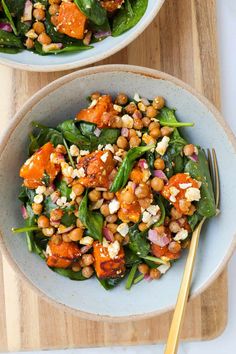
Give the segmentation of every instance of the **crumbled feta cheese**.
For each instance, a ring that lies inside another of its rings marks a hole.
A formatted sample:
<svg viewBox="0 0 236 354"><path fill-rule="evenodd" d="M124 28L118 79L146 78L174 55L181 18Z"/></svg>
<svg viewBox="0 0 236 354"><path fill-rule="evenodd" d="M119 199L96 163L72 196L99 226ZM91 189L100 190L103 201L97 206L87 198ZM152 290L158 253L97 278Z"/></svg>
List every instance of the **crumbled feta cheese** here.
<svg viewBox="0 0 236 354"><path fill-rule="evenodd" d="M124 150L122 149L118 149L118 151L114 154L117 156L122 156L124 152Z"/></svg>
<svg viewBox="0 0 236 354"><path fill-rule="evenodd" d="M52 256L52 252L49 245L47 245L46 250L46 256Z"/></svg>
<svg viewBox="0 0 236 354"><path fill-rule="evenodd" d="M97 127L94 131L94 135L97 137L99 137L101 134L101 130L98 128Z"/></svg>
<svg viewBox="0 0 236 354"><path fill-rule="evenodd" d="M192 183L180 183L179 186L181 189L186 189L192 186Z"/></svg>
<svg viewBox="0 0 236 354"><path fill-rule="evenodd" d="M95 107L98 101L98 100L95 99L93 100L92 101L88 108L92 108Z"/></svg>
<svg viewBox="0 0 236 354"><path fill-rule="evenodd" d="M67 198L65 197L60 197L62 198L58 198L56 202L57 205L62 207L67 201Z"/></svg>
<svg viewBox="0 0 236 354"><path fill-rule="evenodd" d="M117 241L114 242L108 245L108 252L111 259L114 259L118 254L120 250L120 243Z"/></svg>
<svg viewBox="0 0 236 354"><path fill-rule="evenodd" d="M63 155L64 154L58 153L51 153L50 156L50 161L55 164L59 164L65 161L65 159Z"/></svg>
<svg viewBox="0 0 236 354"><path fill-rule="evenodd" d="M178 194L180 191L175 187L170 187L169 190L171 195L170 196L170 201L174 203L175 201L176 203L176 198L175 198Z"/></svg>
<svg viewBox="0 0 236 354"><path fill-rule="evenodd" d="M182 228L178 233L177 232L174 238L175 241L178 241L186 239L188 236L188 232L187 230Z"/></svg>
<svg viewBox="0 0 236 354"><path fill-rule="evenodd" d="M101 144L99 144L97 148L98 150L102 150L103 149L103 145Z"/></svg>
<svg viewBox="0 0 236 354"><path fill-rule="evenodd" d="M185 193L185 198L186 196L187 201L199 201L201 197L200 192L200 190L196 188L191 188L193 187L189 188L188 188Z"/></svg>
<svg viewBox="0 0 236 354"><path fill-rule="evenodd" d="M159 141L156 148L156 152L162 156L164 155L167 149L169 144L170 138L166 136L164 136L160 142Z"/></svg>
<svg viewBox="0 0 236 354"><path fill-rule="evenodd" d="M114 159L118 161L119 162L123 162L122 158L118 156L114 156Z"/></svg>
<svg viewBox="0 0 236 354"><path fill-rule="evenodd" d="M114 148L111 144L107 144L106 146L105 144L104 150L108 150L112 152L113 154L114 152Z"/></svg>
<svg viewBox="0 0 236 354"><path fill-rule="evenodd" d="M99 191L103 191L101 192L106 191L107 191L107 188L101 187L96 187L95 190Z"/></svg>
<svg viewBox="0 0 236 354"><path fill-rule="evenodd" d="M76 198L76 195L73 190L70 195L70 199L73 200L77 199Z"/></svg>
<svg viewBox="0 0 236 354"><path fill-rule="evenodd" d="M120 204L118 200L114 199L109 203L109 206L108 204L110 214L114 214L115 213L119 210L120 206Z"/></svg>
<svg viewBox="0 0 236 354"><path fill-rule="evenodd" d="M93 238L89 236L87 236L83 237L80 241L80 244L85 245L92 245L94 240Z"/></svg>
<svg viewBox="0 0 236 354"><path fill-rule="evenodd" d="M161 274L165 274L169 269L171 267L170 263L166 263L168 264L164 264L157 267L157 268L160 272Z"/></svg>
<svg viewBox="0 0 236 354"><path fill-rule="evenodd" d="M42 203L43 199L43 195L41 194L37 194L34 198L34 203L38 204Z"/></svg>
<svg viewBox="0 0 236 354"><path fill-rule="evenodd" d="M141 99L138 93L135 93L134 96L134 100L137 102L141 101Z"/></svg>
<svg viewBox="0 0 236 354"><path fill-rule="evenodd" d="M136 129L136 133L138 137L141 137L142 136L142 132L141 131L137 131Z"/></svg>
<svg viewBox="0 0 236 354"><path fill-rule="evenodd" d="M91 209L92 210L100 209L101 205L102 206L104 199L99 199L99 200L93 203L92 202Z"/></svg>
<svg viewBox="0 0 236 354"><path fill-rule="evenodd" d="M143 112L145 112L147 108L146 106L143 102L139 102L138 105L139 110Z"/></svg>
<svg viewBox="0 0 236 354"><path fill-rule="evenodd" d="M104 236L102 244L104 248L105 247L108 248L109 244L109 243L105 237Z"/></svg>
<svg viewBox="0 0 236 354"><path fill-rule="evenodd" d="M142 222L147 223L150 221L152 216L148 211L144 211L142 215Z"/></svg>
<svg viewBox="0 0 236 354"><path fill-rule="evenodd" d="M87 150L80 150L80 155L83 156L90 154L89 153L89 151Z"/></svg>
<svg viewBox="0 0 236 354"><path fill-rule="evenodd" d="M80 152L78 147L76 145L72 145L71 144L70 149L71 156L75 156L75 157L79 156Z"/></svg>
<svg viewBox="0 0 236 354"><path fill-rule="evenodd" d="M117 230L118 233L120 233L120 235L124 237L128 234L129 230L128 224L126 223L120 223L122 224L118 225Z"/></svg>
<svg viewBox="0 0 236 354"><path fill-rule="evenodd" d="M197 156L198 154L198 149L195 145L194 147L194 152Z"/></svg>
<svg viewBox="0 0 236 354"><path fill-rule="evenodd" d="M100 158L105 164L107 160L107 159L109 155L108 151L107 153L106 151Z"/></svg>
<svg viewBox="0 0 236 354"><path fill-rule="evenodd" d="M147 209L147 210L150 214L154 216L157 215L157 214L160 209L161 208L157 205L150 205Z"/></svg>
<svg viewBox="0 0 236 354"><path fill-rule="evenodd" d="M114 104L113 107L117 112L121 112L122 110L122 106Z"/></svg>
<svg viewBox="0 0 236 354"><path fill-rule="evenodd" d="M176 200L175 196L171 195L170 198L169 198L172 203L175 203L176 201Z"/></svg>
<svg viewBox="0 0 236 354"><path fill-rule="evenodd" d="M129 128L129 129L133 128L133 124L134 122L132 117L127 114L126 114L122 116L121 119L123 124L121 125L125 128Z"/></svg>
<svg viewBox="0 0 236 354"><path fill-rule="evenodd" d="M44 186L40 186L38 187L37 187L35 191L36 191L36 194L44 194L46 191L46 187Z"/></svg>
<svg viewBox="0 0 236 354"><path fill-rule="evenodd" d="M69 166L69 164L65 162L62 162L61 165L61 169L63 176L67 177L71 177L73 172L73 167L71 166Z"/></svg>
<svg viewBox="0 0 236 354"><path fill-rule="evenodd" d="M31 39L36 39L38 36L33 29L31 29L24 35L27 37Z"/></svg>
<svg viewBox="0 0 236 354"><path fill-rule="evenodd" d="M78 169L73 171L76 171L77 177L80 178L85 177L85 171L83 167L81 167Z"/></svg>

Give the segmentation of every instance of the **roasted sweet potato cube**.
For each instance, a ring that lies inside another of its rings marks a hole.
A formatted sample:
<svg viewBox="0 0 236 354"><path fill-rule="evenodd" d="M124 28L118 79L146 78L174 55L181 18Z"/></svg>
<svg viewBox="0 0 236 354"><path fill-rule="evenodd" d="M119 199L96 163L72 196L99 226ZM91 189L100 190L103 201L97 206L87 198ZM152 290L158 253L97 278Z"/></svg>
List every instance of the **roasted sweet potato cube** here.
<svg viewBox="0 0 236 354"><path fill-rule="evenodd" d="M69 267L70 265L71 267L72 262L71 260L59 257L53 256L49 256L47 259L47 264L49 267L58 268L64 268L64 269Z"/></svg>
<svg viewBox="0 0 236 354"><path fill-rule="evenodd" d="M72 263L74 261L79 257L81 256L80 248L79 247L76 242L66 242L62 241L58 244L53 243L51 240L48 243L51 253L47 259L47 265L50 267L61 268L65 268L69 267Z"/></svg>
<svg viewBox="0 0 236 354"><path fill-rule="evenodd" d="M62 2L60 6L58 15L57 20L57 24L58 22L57 28L58 32L68 35L70 37L78 39L82 39L84 38L84 34L86 22L87 18L86 17L79 9L75 3L69 2Z"/></svg>
<svg viewBox="0 0 236 354"><path fill-rule="evenodd" d="M94 264L95 270L98 277L99 278L103 279L104 278L114 278L121 277L125 272L125 258L124 249L121 247L119 252L117 256L113 259L110 258L108 251L108 249L98 242L93 243L93 253L95 261Z"/></svg>

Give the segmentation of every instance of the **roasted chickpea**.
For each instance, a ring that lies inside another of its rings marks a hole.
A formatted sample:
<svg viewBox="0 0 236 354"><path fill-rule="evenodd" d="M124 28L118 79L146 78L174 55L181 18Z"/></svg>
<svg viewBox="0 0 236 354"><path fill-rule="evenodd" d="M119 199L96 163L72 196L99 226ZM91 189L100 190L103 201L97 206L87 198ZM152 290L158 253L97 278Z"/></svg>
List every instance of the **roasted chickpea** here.
<svg viewBox="0 0 236 354"><path fill-rule="evenodd" d="M64 233L62 236L63 241L68 243L71 242L72 242L72 241L68 233Z"/></svg>
<svg viewBox="0 0 236 354"><path fill-rule="evenodd" d="M43 45L47 45L51 43L52 41L50 37L44 32L42 33L38 36L38 42L39 42Z"/></svg>
<svg viewBox="0 0 236 354"><path fill-rule="evenodd" d="M154 269L151 269L149 274L152 280L153 279L159 279L161 277L161 273L160 272L158 269L152 268Z"/></svg>
<svg viewBox="0 0 236 354"><path fill-rule="evenodd" d="M34 42L31 38L27 38L25 42L25 45L27 49L32 49L34 46Z"/></svg>
<svg viewBox="0 0 236 354"><path fill-rule="evenodd" d="M82 261L85 266L89 266L93 264L94 262L94 258L92 254L85 254L83 255L82 256Z"/></svg>
<svg viewBox="0 0 236 354"><path fill-rule="evenodd" d="M76 221L76 225L79 229L80 228L84 229L85 228L80 219L78 217Z"/></svg>
<svg viewBox="0 0 236 354"><path fill-rule="evenodd" d="M101 192L96 190L97 189L94 189L88 193L88 198L93 202L95 202L99 200L100 198L101 200Z"/></svg>
<svg viewBox="0 0 236 354"><path fill-rule="evenodd" d="M143 125L144 127L148 127L150 125L151 121L151 119L147 117L144 117L142 120Z"/></svg>
<svg viewBox="0 0 236 354"><path fill-rule="evenodd" d="M172 207L170 212L172 219L176 220L182 217L182 214L174 207Z"/></svg>
<svg viewBox="0 0 236 354"><path fill-rule="evenodd" d="M67 153L66 149L64 145L58 144L55 149L55 150L57 153L66 154Z"/></svg>
<svg viewBox="0 0 236 354"><path fill-rule="evenodd" d="M196 210L196 207L192 204L191 204L188 214L188 215L192 216L190 215L193 215Z"/></svg>
<svg viewBox="0 0 236 354"><path fill-rule="evenodd" d="M42 204L32 203L32 209L34 214L36 215L40 215L42 212L43 207Z"/></svg>
<svg viewBox="0 0 236 354"><path fill-rule="evenodd" d="M142 223L139 224L138 227L141 232L145 231L148 227L147 224L142 222Z"/></svg>
<svg viewBox="0 0 236 354"><path fill-rule="evenodd" d="M107 204L103 204L100 209L101 214L106 217L109 215L110 215L110 213L109 208Z"/></svg>
<svg viewBox="0 0 236 354"><path fill-rule="evenodd" d="M176 233L180 231L181 229L181 228L178 222L176 221L171 221L169 225L169 228L171 232Z"/></svg>
<svg viewBox="0 0 236 354"><path fill-rule="evenodd" d="M138 136L135 136L131 137L129 142L130 148L137 147L141 144L141 140Z"/></svg>
<svg viewBox="0 0 236 354"><path fill-rule="evenodd" d="M121 193L121 200L125 203L130 204L134 201L135 197L133 192L130 190L126 190L128 189L124 190Z"/></svg>
<svg viewBox="0 0 236 354"><path fill-rule="evenodd" d="M123 245L127 245L130 241L130 239L129 235L126 235L123 240Z"/></svg>
<svg viewBox="0 0 236 354"><path fill-rule="evenodd" d="M150 192L149 186L147 184L141 183L143 184L139 184L139 185L135 190L135 194L137 197L137 198L141 199L146 197L149 196Z"/></svg>
<svg viewBox="0 0 236 354"><path fill-rule="evenodd" d="M40 34L44 32L45 32L45 27L43 23L39 21L38 21L34 23L33 26L34 31L39 35Z"/></svg>
<svg viewBox="0 0 236 354"><path fill-rule="evenodd" d="M50 5L55 4L60 4L61 2L61 0L49 0L49 3Z"/></svg>
<svg viewBox="0 0 236 354"><path fill-rule="evenodd" d="M124 236L123 238L119 233L115 233L114 238L114 239L120 243L121 244L122 244L124 240Z"/></svg>
<svg viewBox="0 0 236 354"><path fill-rule="evenodd" d="M54 24L52 25L56 27L58 24L58 16L57 15L53 15L52 17L51 15L51 23Z"/></svg>
<svg viewBox="0 0 236 354"><path fill-rule="evenodd" d="M116 102L117 104L122 106L127 104L128 100L128 99L127 95L123 93L119 93L116 98Z"/></svg>
<svg viewBox="0 0 236 354"><path fill-rule="evenodd" d="M80 204L83 198L81 197L83 196L78 196L78 198L77 196L75 200L78 205Z"/></svg>
<svg viewBox="0 0 236 354"><path fill-rule="evenodd" d="M189 210L191 206L191 202L190 202L185 199L180 199L179 202L179 208L183 213L184 214L188 214Z"/></svg>
<svg viewBox="0 0 236 354"><path fill-rule="evenodd" d="M56 15L59 11L59 5L55 4L54 4L50 6L48 10L48 11L50 15Z"/></svg>
<svg viewBox="0 0 236 354"><path fill-rule="evenodd" d="M84 230L80 228L76 228L72 230L69 234L70 239L73 241L78 241L82 239Z"/></svg>
<svg viewBox="0 0 236 354"><path fill-rule="evenodd" d="M150 118L155 118L157 115L158 111L152 106L148 106L146 112L146 116Z"/></svg>
<svg viewBox="0 0 236 354"><path fill-rule="evenodd" d="M168 246L168 250L172 253L176 254L177 253L181 250L181 246L178 242L174 241L172 241Z"/></svg>
<svg viewBox="0 0 236 354"><path fill-rule="evenodd" d="M187 144L186 146L185 144L183 151L186 157L187 156L191 156L194 152L194 145L192 144Z"/></svg>
<svg viewBox="0 0 236 354"><path fill-rule="evenodd" d="M57 245L61 243L62 241L62 236L60 235L54 235L51 237L51 241L55 244Z"/></svg>
<svg viewBox="0 0 236 354"><path fill-rule="evenodd" d="M85 266L82 270L82 274L85 278L89 278L93 275L94 271L94 269L90 266Z"/></svg>
<svg viewBox="0 0 236 354"><path fill-rule="evenodd" d="M151 180L151 186L154 191L159 192L163 189L164 185L164 181L161 178L155 177Z"/></svg>
<svg viewBox="0 0 236 354"><path fill-rule="evenodd" d="M133 125L134 129L139 130L141 130L143 128L143 124L142 119L138 118L134 118L134 124Z"/></svg>
<svg viewBox="0 0 236 354"><path fill-rule="evenodd" d="M108 225L107 223L107 227L114 235L116 233L118 225L114 223L109 223Z"/></svg>
<svg viewBox="0 0 236 354"><path fill-rule="evenodd" d="M98 100L101 95L99 92L95 92L91 94L91 100Z"/></svg>
<svg viewBox="0 0 236 354"><path fill-rule="evenodd" d="M188 239L186 239L182 242L181 247L183 249L185 249L190 247L190 240Z"/></svg>
<svg viewBox="0 0 236 354"><path fill-rule="evenodd" d="M38 9L34 9L33 11L33 15L36 20L41 21L45 19L45 11L43 9L39 8Z"/></svg>
<svg viewBox="0 0 236 354"><path fill-rule="evenodd" d="M140 199L138 200L141 207L145 209L149 207L151 205L152 199L148 198L142 198L144 199Z"/></svg>
<svg viewBox="0 0 236 354"><path fill-rule="evenodd" d="M136 129L129 129L129 139L132 137L136 137L137 135L136 131L134 130Z"/></svg>
<svg viewBox="0 0 236 354"><path fill-rule="evenodd" d="M149 130L150 131L154 129L159 128L160 130L160 126L159 122L155 121L153 122L151 122L148 128Z"/></svg>
<svg viewBox="0 0 236 354"><path fill-rule="evenodd" d="M143 263L138 266L138 271L143 274L144 274L144 275L149 273L150 270L147 264Z"/></svg>
<svg viewBox="0 0 236 354"><path fill-rule="evenodd" d="M137 108L136 104L133 102L129 103L125 108L126 112L131 115L134 114L135 110L137 110Z"/></svg>
<svg viewBox="0 0 236 354"><path fill-rule="evenodd" d="M156 170L164 170L165 168L165 163L163 159L161 158L157 158L154 162L154 166Z"/></svg>
<svg viewBox="0 0 236 354"><path fill-rule="evenodd" d="M44 215L40 215L42 216L39 216L38 221L38 227L41 228L48 228L50 226L50 222L48 218Z"/></svg>
<svg viewBox="0 0 236 354"><path fill-rule="evenodd" d="M117 146L120 148L125 150L128 146L128 142L126 138L123 136L119 136L119 138L117 140Z"/></svg>
<svg viewBox="0 0 236 354"><path fill-rule="evenodd" d="M110 192L106 191L108 192L103 192L103 194L102 195L105 200L112 200L114 197L114 193Z"/></svg>
<svg viewBox="0 0 236 354"><path fill-rule="evenodd" d="M150 131L149 133L152 138L156 139L160 137L161 135L161 130L159 128L155 128L151 130Z"/></svg>
<svg viewBox="0 0 236 354"><path fill-rule="evenodd" d="M119 129L123 127L123 123L121 118L118 116L117 116L113 118L113 122L112 127L115 128L119 128Z"/></svg>
<svg viewBox="0 0 236 354"><path fill-rule="evenodd" d="M50 214L50 219L54 221L57 221L61 219L63 215L63 210L61 209L55 209L51 211Z"/></svg>
<svg viewBox="0 0 236 354"><path fill-rule="evenodd" d="M163 126L161 129L161 135L163 136L167 136L171 135L174 130L173 128L167 126Z"/></svg>
<svg viewBox="0 0 236 354"><path fill-rule="evenodd" d="M72 266L72 270L75 272L79 272L81 269L81 267L79 263L77 262Z"/></svg>
<svg viewBox="0 0 236 354"><path fill-rule="evenodd" d="M72 190L76 195L77 196L81 196L83 194L84 190L84 186L79 183L77 183L72 186Z"/></svg>
<svg viewBox="0 0 236 354"><path fill-rule="evenodd" d="M49 237L53 236L53 235L55 231L54 227L47 227L42 229L42 234L43 232L44 236Z"/></svg>
<svg viewBox="0 0 236 354"><path fill-rule="evenodd" d="M111 214L113 215L109 215L106 217L106 221L109 223L115 223L116 222L118 218L116 214Z"/></svg>
<svg viewBox="0 0 236 354"><path fill-rule="evenodd" d="M158 96L154 98L152 105L155 109L159 110L163 108L165 104L165 101L163 97L159 96Z"/></svg>
<svg viewBox="0 0 236 354"><path fill-rule="evenodd" d="M165 228L162 224L161 226L154 227L154 229L157 233L161 235L165 233Z"/></svg>

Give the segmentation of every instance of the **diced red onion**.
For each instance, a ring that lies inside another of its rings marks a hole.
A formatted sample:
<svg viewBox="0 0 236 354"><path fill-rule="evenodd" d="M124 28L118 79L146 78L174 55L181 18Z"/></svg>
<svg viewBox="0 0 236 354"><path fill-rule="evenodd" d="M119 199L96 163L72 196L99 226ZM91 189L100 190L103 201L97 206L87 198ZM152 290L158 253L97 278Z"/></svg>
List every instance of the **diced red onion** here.
<svg viewBox="0 0 236 354"><path fill-rule="evenodd" d="M142 98L141 101L145 106L149 106L150 104L150 103L146 98Z"/></svg>
<svg viewBox="0 0 236 354"><path fill-rule="evenodd" d="M138 166L143 169L146 169L147 167L147 163L145 159L140 159L138 163Z"/></svg>
<svg viewBox="0 0 236 354"><path fill-rule="evenodd" d="M111 31L96 31L98 32L94 33L94 37L97 39L103 38L111 35Z"/></svg>
<svg viewBox="0 0 236 354"><path fill-rule="evenodd" d="M82 247L81 248L80 250L81 254L84 254L90 250L92 246L91 245L87 245Z"/></svg>
<svg viewBox="0 0 236 354"><path fill-rule="evenodd" d="M189 159L195 162L198 162L198 155L195 153L194 153L190 156L188 156Z"/></svg>
<svg viewBox="0 0 236 354"><path fill-rule="evenodd" d="M132 182L130 184L133 191L135 191L136 187L137 189L137 184L136 184Z"/></svg>
<svg viewBox="0 0 236 354"><path fill-rule="evenodd" d="M8 23L0 23L0 30L2 30L6 32L12 32L13 31L11 25Z"/></svg>
<svg viewBox="0 0 236 354"><path fill-rule="evenodd" d="M26 209L24 205L22 205L21 208L22 217L25 219L29 218L28 217L28 214Z"/></svg>
<svg viewBox="0 0 236 354"><path fill-rule="evenodd" d="M136 110L132 116L134 119L141 119L142 117L142 113L138 110Z"/></svg>
<svg viewBox="0 0 236 354"><path fill-rule="evenodd" d="M94 131L94 135L97 137L99 137L101 133L101 130L98 128L97 127Z"/></svg>
<svg viewBox="0 0 236 354"><path fill-rule="evenodd" d="M22 20L23 22L30 21L32 20L32 16L33 6L32 2L29 0L27 0L25 3L25 4Z"/></svg>
<svg viewBox="0 0 236 354"><path fill-rule="evenodd" d="M54 193L54 191L51 195L51 199L53 203L57 203L56 202L59 198L59 197L58 193Z"/></svg>
<svg viewBox="0 0 236 354"><path fill-rule="evenodd" d="M166 182L168 182L168 179L164 172L161 170L154 170L154 173L153 173L155 177L157 177L162 179Z"/></svg>
<svg viewBox="0 0 236 354"><path fill-rule="evenodd" d="M104 227L103 230L103 234L107 241L114 242L114 237L112 232L106 227Z"/></svg>
<svg viewBox="0 0 236 354"><path fill-rule="evenodd" d="M61 234L66 233L70 231L74 228L73 224L72 226L70 226L62 230L63 231L58 230L58 234Z"/></svg>
<svg viewBox="0 0 236 354"><path fill-rule="evenodd" d="M121 131L121 135L124 137L128 137L129 136L129 132L128 128L122 128Z"/></svg>
<svg viewBox="0 0 236 354"><path fill-rule="evenodd" d="M50 219L50 222L51 226L55 227L59 227L60 223L60 220L56 220Z"/></svg>
<svg viewBox="0 0 236 354"><path fill-rule="evenodd" d="M153 280L152 279L149 274L145 274L144 277L145 280L149 282Z"/></svg>
<svg viewBox="0 0 236 354"><path fill-rule="evenodd" d="M156 230L149 230L148 235L148 239L153 243L161 247L163 247L169 244L170 243L170 239L166 235L162 235L158 234Z"/></svg>

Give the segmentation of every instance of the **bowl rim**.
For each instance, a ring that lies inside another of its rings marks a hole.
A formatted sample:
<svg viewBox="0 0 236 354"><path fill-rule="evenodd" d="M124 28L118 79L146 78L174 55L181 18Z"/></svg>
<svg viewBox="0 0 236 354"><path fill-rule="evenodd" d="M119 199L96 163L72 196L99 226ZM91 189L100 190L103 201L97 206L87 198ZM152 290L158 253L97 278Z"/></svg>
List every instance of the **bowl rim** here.
<svg viewBox="0 0 236 354"><path fill-rule="evenodd" d="M53 91L75 79L90 76L98 73L119 72L123 72L132 73L143 76L167 81L186 90L196 97L202 103L203 103L214 116L227 135L236 153L236 138L220 113L211 102L190 86L179 79L160 71L143 67L130 65L121 65L116 64L112 65L97 66L76 71L60 78L54 81L43 88L26 101L22 108L15 114L10 124L3 134L0 141L0 158L7 144L8 140L20 122L24 119L25 115L31 111L33 107ZM5 257L12 268L21 279L24 280L31 289L36 292L39 297L61 310L67 311L84 319L96 321L111 321L119 322L131 320L140 320L153 317L174 309L174 306L168 306L160 310L135 315L125 316L113 316L94 314L72 308L53 299L33 284L21 270L15 261L11 256L3 240L1 229L0 231L0 250ZM206 282L194 293L190 295L190 300L194 299L208 288L221 273L226 266L236 247L236 233L225 256Z"/></svg>
<svg viewBox="0 0 236 354"><path fill-rule="evenodd" d="M126 38L122 40L110 50L103 53L99 53L88 58L82 60L78 59L70 63L50 65L42 65L26 64L15 62L13 60L0 57L0 64L5 65L14 69L17 69L34 72L47 72L64 71L82 67L90 65L107 58L113 55L127 46L132 42L149 26L156 16L160 10L165 1L166 0L159 0L159 1L154 10L148 14L146 21L141 25L137 26L136 31L131 34ZM126 32L129 33L129 31Z"/></svg>

